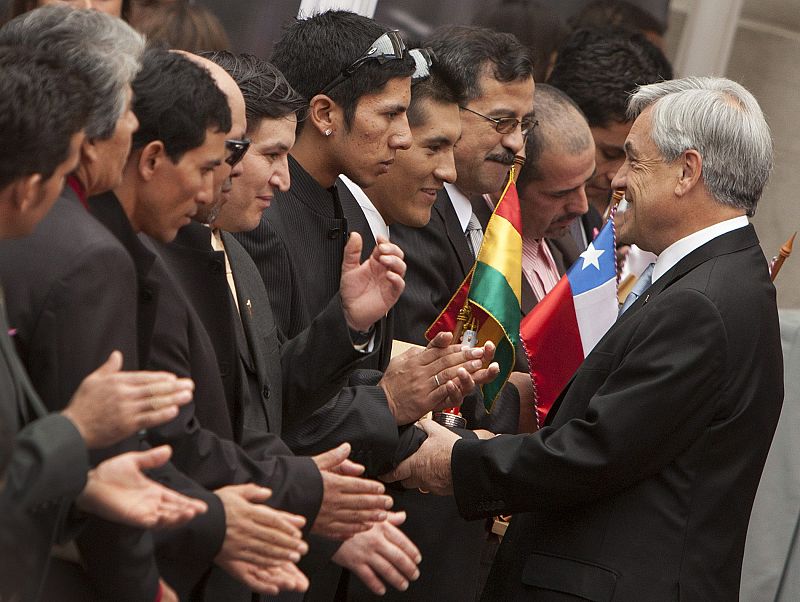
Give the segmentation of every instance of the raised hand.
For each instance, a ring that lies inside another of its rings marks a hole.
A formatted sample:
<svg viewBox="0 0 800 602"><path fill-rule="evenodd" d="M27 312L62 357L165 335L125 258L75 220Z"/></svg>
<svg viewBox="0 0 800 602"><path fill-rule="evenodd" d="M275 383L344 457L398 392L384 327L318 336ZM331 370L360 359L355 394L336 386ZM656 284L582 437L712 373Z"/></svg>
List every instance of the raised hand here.
<svg viewBox="0 0 800 602"><path fill-rule="evenodd" d="M375 595L384 595L386 591L385 582L400 591L408 590L409 582L415 580L419 577L418 565L421 560L421 555L418 549L398 527L406 518L405 512L391 512L384 522L376 523L370 530L360 533L343 543L333 557L333 561L355 573Z"/></svg>
<svg viewBox="0 0 800 602"><path fill-rule="evenodd" d="M114 350L105 363L85 378L62 413L74 423L89 449L96 449L110 446L130 436L138 431L164 423L176 417L181 406L191 402L194 385L191 379L179 378L172 374L164 372L122 371L122 354Z"/></svg>
<svg viewBox="0 0 800 602"><path fill-rule="evenodd" d="M452 449L460 437L448 429L431 420L422 420L417 425L426 432L427 437L418 450L402 462L392 471L380 477L385 482L401 481L403 486L410 489L416 488L440 495L452 495L453 489L451 468Z"/></svg>
<svg viewBox="0 0 800 602"><path fill-rule="evenodd" d="M351 233L345 248L341 271L340 292L344 312L349 328L358 331L368 331L370 327L384 316L396 303L404 289L405 284L403 279L406 269L402 250L383 237L378 237L376 246L369 258L361 264L362 239L358 233Z"/></svg>
<svg viewBox="0 0 800 602"><path fill-rule="evenodd" d="M142 452L130 452L113 457L101 463L89 472L86 486L77 499L77 506L83 510L108 520L142 528L165 528L179 526L207 510L205 502L182 495L146 477L142 471L161 466L167 462L171 454L170 446L163 446Z"/></svg>
<svg viewBox="0 0 800 602"><path fill-rule="evenodd" d="M220 567L255 591L273 595L282 590L304 591L307 586L307 581L300 571L291 568L309 548L301 538L301 530L305 523L303 517L269 507L263 504L271 495L271 490L252 484L225 486L215 492L225 508L226 530L222 548L214 560Z"/></svg>
<svg viewBox="0 0 800 602"><path fill-rule="evenodd" d="M379 384L385 392L389 406L398 425L413 423L428 412L459 406L463 400L463 396L471 392L477 384L482 384L494 378L499 372L499 366L492 362L495 346L489 342L483 347L468 349L452 344L452 333L439 333L425 349L412 348L391 360ZM490 362L484 369L484 358Z"/></svg>
<svg viewBox="0 0 800 602"><path fill-rule="evenodd" d="M364 467L346 459L350 452L350 444L344 443L338 447L313 457L322 476L324 489L322 505L312 528L313 533L333 539L344 540L360 532L368 530L374 523L384 521L387 517L387 511L392 507L392 498L384 494L385 488L380 482L356 476L364 472Z"/></svg>

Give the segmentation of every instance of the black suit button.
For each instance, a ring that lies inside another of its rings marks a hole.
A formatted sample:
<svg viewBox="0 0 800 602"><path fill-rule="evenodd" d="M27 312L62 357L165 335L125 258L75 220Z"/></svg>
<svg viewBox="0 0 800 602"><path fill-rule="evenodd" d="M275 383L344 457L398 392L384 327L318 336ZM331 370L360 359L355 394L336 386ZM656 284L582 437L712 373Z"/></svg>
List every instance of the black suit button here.
<svg viewBox="0 0 800 602"><path fill-rule="evenodd" d="M224 271L224 267L222 262L220 261L215 260L210 262L210 267L212 272L215 273L220 273Z"/></svg>
<svg viewBox="0 0 800 602"><path fill-rule="evenodd" d="M262 389L262 395L264 399L269 399L270 394L270 390L268 385L264 385Z"/></svg>
<svg viewBox="0 0 800 602"><path fill-rule="evenodd" d="M143 288L141 291L141 297L144 301L149 302L153 300L153 293L151 289L149 288Z"/></svg>
<svg viewBox="0 0 800 602"><path fill-rule="evenodd" d="M334 239L338 237L342 232L342 229L338 227L334 227L334 228L329 229L327 235L329 239Z"/></svg>
<svg viewBox="0 0 800 602"><path fill-rule="evenodd" d="M229 365L227 361L220 361L219 364L220 376L224 377L228 376L229 372Z"/></svg>

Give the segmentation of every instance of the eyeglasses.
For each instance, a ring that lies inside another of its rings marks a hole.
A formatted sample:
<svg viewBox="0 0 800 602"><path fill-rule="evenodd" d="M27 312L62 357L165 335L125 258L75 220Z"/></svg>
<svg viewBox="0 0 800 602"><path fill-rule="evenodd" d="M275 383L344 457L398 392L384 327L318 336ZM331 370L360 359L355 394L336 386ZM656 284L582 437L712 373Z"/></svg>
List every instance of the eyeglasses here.
<svg viewBox="0 0 800 602"><path fill-rule="evenodd" d="M408 54L415 60L415 70L412 76L412 85L427 78L431 75L430 68L436 60L435 54L432 48L427 47L423 48L417 48L410 50Z"/></svg>
<svg viewBox="0 0 800 602"><path fill-rule="evenodd" d="M227 153L225 160L231 167L233 167L240 162L246 153L251 143L249 139L229 139L225 141L225 146Z"/></svg>
<svg viewBox="0 0 800 602"><path fill-rule="evenodd" d="M520 120L512 117L498 118L493 118L482 114L466 107L460 105L460 109L467 111L493 123L496 131L501 134L510 134L519 126L521 126L521 132L524 137L528 136L531 131L539 124L538 120L527 117Z"/></svg>
<svg viewBox="0 0 800 602"><path fill-rule="evenodd" d="M406 47L398 31L394 30L385 33L375 40L366 52L338 74L337 77L324 87L320 93L326 94L339 85L348 78L362 65L369 60L373 59L378 61L381 65L391 60L396 60L401 59L405 56Z"/></svg>

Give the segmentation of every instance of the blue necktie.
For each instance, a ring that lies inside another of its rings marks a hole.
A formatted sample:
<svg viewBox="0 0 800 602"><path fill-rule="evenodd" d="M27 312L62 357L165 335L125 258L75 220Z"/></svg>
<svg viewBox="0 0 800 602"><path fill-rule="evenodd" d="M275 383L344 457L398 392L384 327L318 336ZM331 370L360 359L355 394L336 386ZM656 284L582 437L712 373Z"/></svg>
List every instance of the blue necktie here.
<svg viewBox="0 0 800 602"><path fill-rule="evenodd" d="M638 299L641 294L649 288L652 283L652 274L654 267L654 263L650 263L642 273L629 294L626 298L618 314L620 316Z"/></svg>

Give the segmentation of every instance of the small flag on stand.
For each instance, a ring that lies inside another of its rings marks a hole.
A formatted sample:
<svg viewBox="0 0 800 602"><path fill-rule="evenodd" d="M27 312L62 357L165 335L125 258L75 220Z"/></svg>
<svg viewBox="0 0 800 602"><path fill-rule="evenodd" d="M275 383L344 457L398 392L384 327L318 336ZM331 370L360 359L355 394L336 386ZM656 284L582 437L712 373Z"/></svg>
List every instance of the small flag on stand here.
<svg viewBox="0 0 800 602"><path fill-rule="evenodd" d="M551 291L522 320L521 335L528 359L535 390L537 419L542 425L549 410L583 360L616 320L618 312L614 224L612 211L611 217L593 241Z"/></svg>
<svg viewBox="0 0 800 602"><path fill-rule="evenodd" d="M482 386L485 408L490 411L497 396L513 370L520 327L522 231L519 200L514 182L517 168L515 164L511 169L507 185L487 225L475 264L459 288L439 316L425 333L429 340L441 331L454 332L457 340L464 334L464 343L471 339L481 346L489 339L496 344L495 361L500 365L500 373L493 381Z"/></svg>

